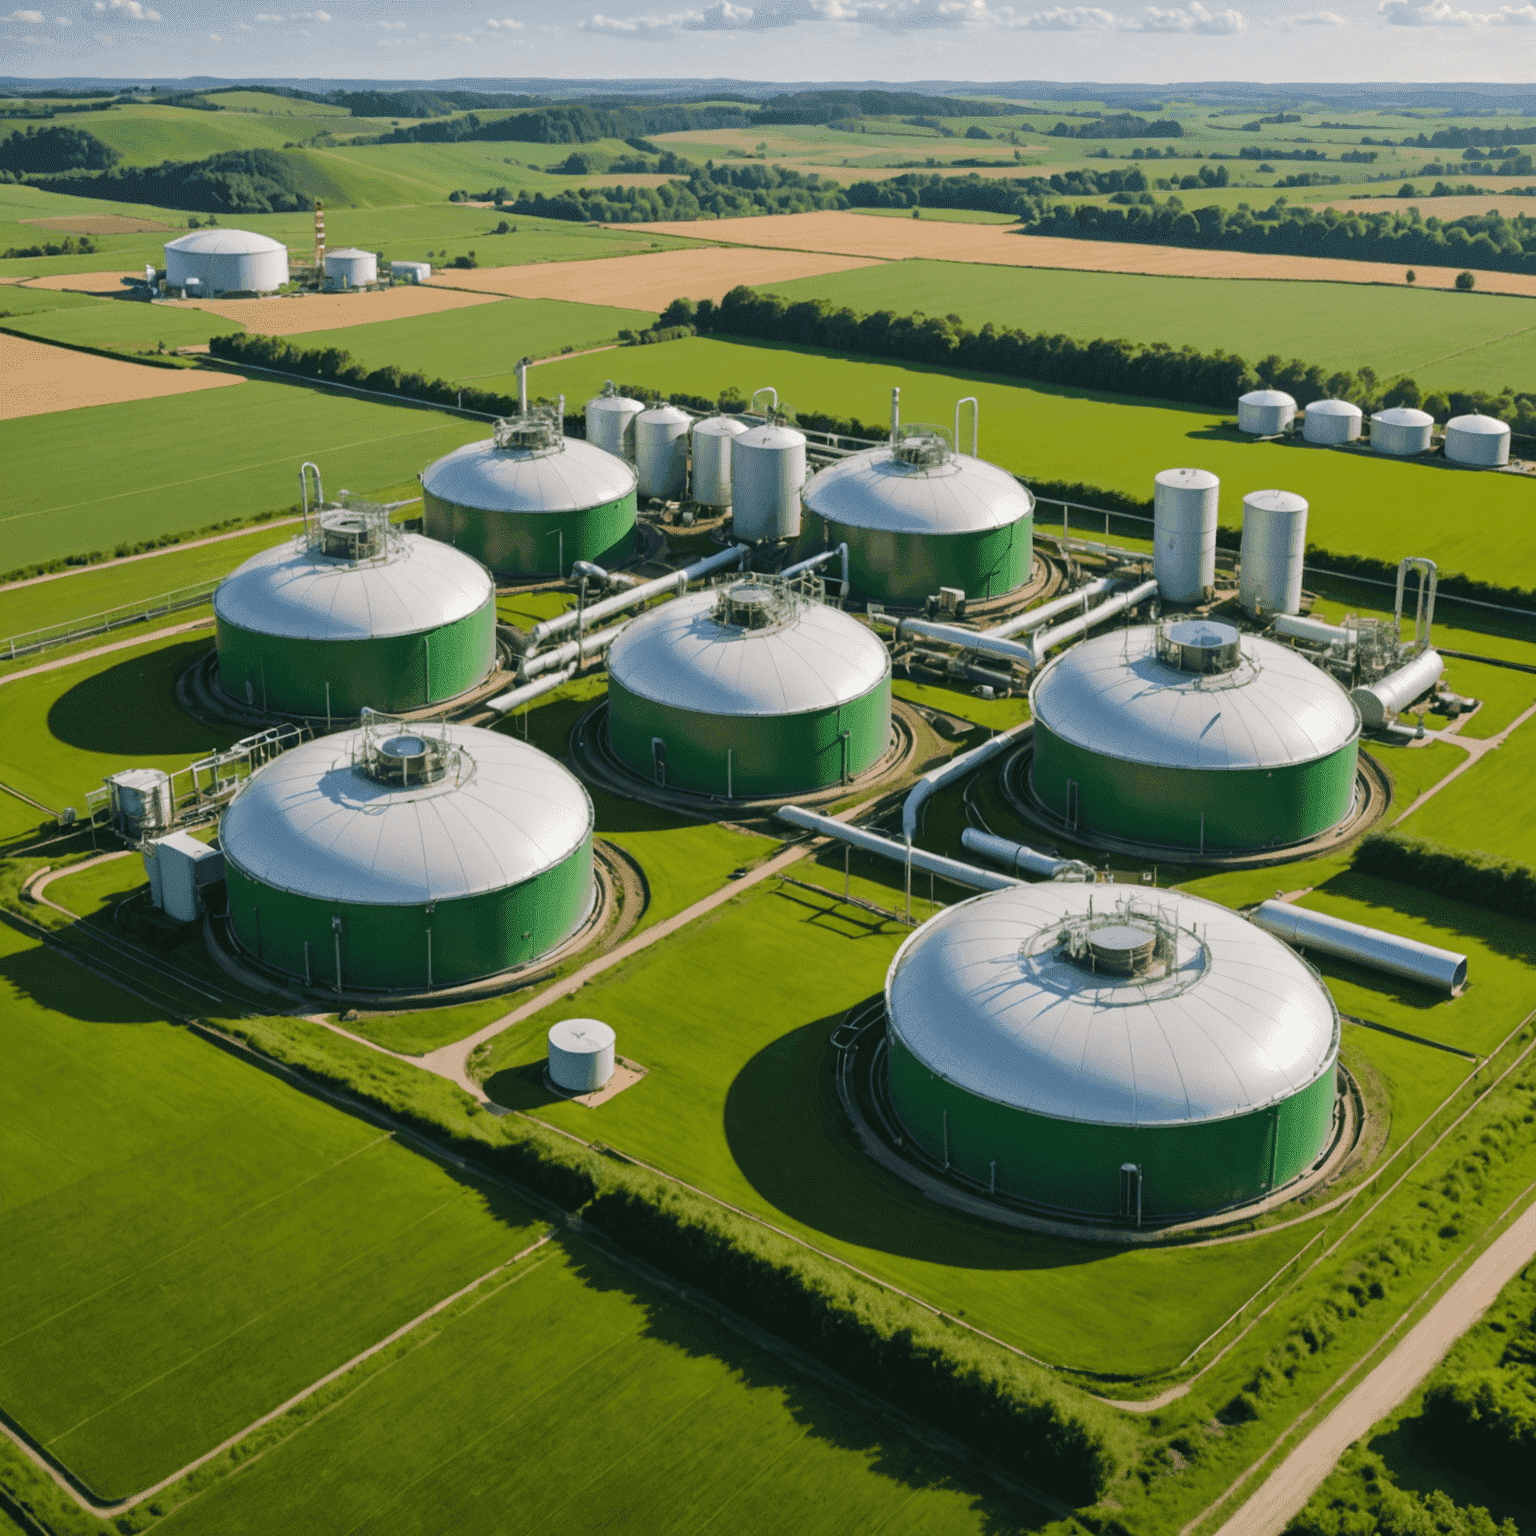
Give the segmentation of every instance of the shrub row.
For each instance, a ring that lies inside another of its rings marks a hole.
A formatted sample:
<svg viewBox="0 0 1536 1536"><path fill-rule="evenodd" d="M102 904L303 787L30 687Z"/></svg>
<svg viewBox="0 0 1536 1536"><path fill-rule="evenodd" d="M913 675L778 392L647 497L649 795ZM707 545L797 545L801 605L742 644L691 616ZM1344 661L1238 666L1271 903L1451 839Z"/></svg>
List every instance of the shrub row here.
<svg viewBox="0 0 1536 1536"><path fill-rule="evenodd" d="M1451 849L1428 840L1390 833L1377 833L1366 838L1356 853L1354 867L1363 872L1427 889L1456 900L1525 919L1536 919L1536 868L1483 853Z"/></svg>

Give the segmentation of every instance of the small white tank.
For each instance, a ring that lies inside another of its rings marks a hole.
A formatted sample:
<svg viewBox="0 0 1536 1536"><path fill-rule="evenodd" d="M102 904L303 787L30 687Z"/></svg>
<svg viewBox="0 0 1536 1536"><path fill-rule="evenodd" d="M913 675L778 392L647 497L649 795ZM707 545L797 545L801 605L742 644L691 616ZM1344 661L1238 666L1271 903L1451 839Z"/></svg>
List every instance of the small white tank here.
<svg viewBox="0 0 1536 1536"><path fill-rule="evenodd" d="M1265 489L1244 496L1239 595L1241 607L1256 616L1299 613L1302 585L1308 504L1301 496L1281 490Z"/></svg>
<svg viewBox="0 0 1536 1536"><path fill-rule="evenodd" d="M643 402L619 395L612 381L606 381L601 394L587 401L585 408L586 440L616 456L633 462L633 423L645 409Z"/></svg>
<svg viewBox="0 0 1536 1536"><path fill-rule="evenodd" d="M1296 401L1286 392L1270 389L1260 389L1241 396L1238 403L1238 427L1242 432L1257 436L1272 436L1284 432L1294 419L1296 412Z"/></svg>
<svg viewBox="0 0 1536 1536"><path fill-rule="evenodd" d="M801 491L806 479L806 439L801 432L785 426L765 423L742 434L731 444L731 483L734 532L737 538L753 542L789 539L799 536L801 523Z"/></svg>
<svg viewBox="0 0 1536 1536"><path fill-rule="evenodd" d="M1220 479L1213 473L1200 469L1182 468L1160 471L1154 478L1154 575L1164 600L1182 603L1198 603L1214 589L1216 537Z"/></svg>
<svg viewBox="0 0 1536 1536"><path fill-rule="evenodd" d="M335 287L359 288L378 281L376 253L355 248L342 248L326 252L325 258L325 272L329 283Z"/></svg>
<svg viewBox="0 0 1536 1536"><path fill-rule="evenodd" d="M1354 688L1351 695L1365 727L1380 728L1390 723L1394 717L1435 686L1444 672L1443 657L1434 649L1427 649L1405 665L1370 684Z"/></svg>
<svg viewBox="0 0 1536 1536"><path fill-rule="evenodd" d="M1507 424L1497 419L1479 414L1452 417L1445 428L1444 451L1447 460L1464 465L1478 467L1497 467L1508 465L1512 430Z"/></svg>
<svg viewBox="0 0 1536 1536"><path fill-rule="evenodd" d="M615 1032L609 1025L596 1020L579 1018L560 1021L550 1029L548 1037L548 1070L551 1081L566 1092L585 1093L602 1089L612 1077L615 1063Z"/></svg>
<svg viewBox="0 0 1536 1536"><path fill-rule="evenodd" d="M1358 440L1362 433L1363 413L1361 408L1345 400L1329 399L1312 402L1305 409L1302 431L1305 441L1316 444L1336 444Z"/></svg>
<svg viewBox="0 0 1536 1536"><path fill-rule="evenodd" d="M731 506L731 451L733 441L748 431L748 427L739 417L720 415L696 423L692 430L692 500L700 506L721 509Z"/></svg>
<svg viewBox="0 0 1536 1536"><path fill-rule="evenodd" d="M685 412L667 402L644 411L634 420L633 435L639 495L644 498L680 500L686 487L687 436L691 419Z"/></svg>
<svg viewBox="0 0 1536 1536"><path fill-rule="evenodd" d="M1411 456L1427 451L1430 447L1433 417L1424 411L1407 407L1396 407L1377 412L1372 416L1371 447L1376 452L1393 456Z"/></svg>

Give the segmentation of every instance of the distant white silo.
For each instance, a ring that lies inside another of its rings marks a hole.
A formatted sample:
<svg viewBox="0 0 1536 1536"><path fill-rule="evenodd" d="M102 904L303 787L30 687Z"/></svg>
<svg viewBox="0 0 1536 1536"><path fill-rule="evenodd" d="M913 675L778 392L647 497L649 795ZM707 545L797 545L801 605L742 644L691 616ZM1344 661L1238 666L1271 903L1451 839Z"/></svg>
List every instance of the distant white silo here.
<svg viewBox="0 0 1536 1536"><path fill-rule="evenodd" d="M605 382L601 394L587 401L585 408L586 441L618 457L633 461L633 422L646 409L642 402L619 394L612 380Z"/></svg>
<svg viewBox="0 0 1536 1536"><path fill-rule="evenodd" d="M1512 431L1507 424L1497 419L1479 414L1454 417L1446 424L1444 450L1446 459L1459 464L1480 467L1497 467L1508 464Z"/></svg>
<svg viewBox="0 0 1536 1536"><path fill-rule="evenodd" d="M1268 489L1249 493L1244 499L1239 596L1241 606L1251 614L1266 616L1277 613L1296 614L1300 610L1308 505L1303 497L1282 490Z"/></svg>
<svg viewBox="0 0 1536 1536"><path fill-rule="evenodd" d="M667 402L663 402L639 414L634 421L633 436L638 483L638 494L642 497L676 500L682 497L686 484L687 436L691 419L685 412Z"/></svg>
<svg viewBox="0 0 1536 1536"><path fill-rule="evenodd" d="M1257 436L1272 436L1284 432L1294 419L1296 412L1296 401L1287 392L1271 389L1261 389L1242 395L1238 403L1238 427L1242 432Z"/></svg>
<svg viewBox="0 0 1536 1536"><path fill-rule="evenodd" d="M591 1019L569 1019L558 1022L550 1029L548 1037L548 1069L551 1081L558 1087L569 1092L584 1093L602 1089L612 1077L615 1061L615 1031L607 1024Z"/></svg>
<svg viewBox="0 0 1536 1536"><path fill-rule="evenodd" d="M1393 456L1411 456L1427 451L1430 447L1433 417L1424 411L1407 407L1394 407L1375 413L1371 419L1371 446L1374 451Z"/></svg>
<svg viewBox="0 0 1536 1536"><path fill-rule="evenodd" d="M1329 399L1312 402L1305 407L1302 435L1307 442L1318 444L1335 444L1358 440L1361 435L1363 416L1361 408L1346 400Z"/></svg>
<svg viewBox="0 0 1536 1536"><path fill-rule="evenodd" d="M739 417L722 415L708 418L695 424L692 430L692 500L700 506L722 509L731 506L731 450L733 442L749 429Z"/></svg>
<svg viewBox="0 0 1536 1536"><path fill-rule="evenodd" d="M376 253L356 248L342 248L328 251L325 256L325 272L328 282L335 287L359 288L378 281Z"/></svg>
<svg viewBox="0 0 1536 1536"><path fill-rule="evenodd" d="M1200 469L1179 468L1162 471L1155 476L1154 507L1154 575L1164 600L1182 603L1200 602L1214 588L1216 537L1220 480L1215 474Z"/></svg>
<svg viewBox="0 0 1536 1536"><path fill-rule="evenodd" d="M731 447L731 469L733 524L736 537L753 542L794 538L800 533L801 491L806 479L806 438L794 428L769 423L751 429L734 440Z"/></svg>

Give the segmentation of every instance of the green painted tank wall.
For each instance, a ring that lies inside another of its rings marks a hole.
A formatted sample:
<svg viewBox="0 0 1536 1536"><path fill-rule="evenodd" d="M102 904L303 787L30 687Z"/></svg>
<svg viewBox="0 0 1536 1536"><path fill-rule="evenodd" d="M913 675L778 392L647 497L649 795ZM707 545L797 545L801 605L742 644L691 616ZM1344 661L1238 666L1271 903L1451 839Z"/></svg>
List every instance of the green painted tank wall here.
<svg viewBox="0 0 1536 1536"><path fill-rule="evenodd" d="M385 990L449 986L523 965L557 946L579 925L590 908L593 886L591 836L563 862L530 880L497 892L437 902L431 915L420 905L389 906L324 901L277 889L252 878L225 855L230 918L241 945L266 963L301 979L305 974L305 942L310 946L310 975L316 984L336 985L336 948L332 919L341 917L341 985L346 989ZM428 977L429 930L431 971Z"/></svg>
<svg viewBox="0 0 1536 1536"><path fill-rule="evenodd" d="M1217 1210L1258 1198L1299 1176L1321 1152L1331 1127L1335 1090L1333 1065L1289 1100L1251 1113L1185 1125L1145 1127L1102 1125L1041 1116L977 1097L932 1073L891 1033L889 1059L891 1101L907 1133L932 1157L944 1158L944 1113L949 1113L949 1163L964 1175L988 1184L994 1158L998 1191L1064 1210L1111 1216L1118 1214L1121 1164L1139 1164L1143 1171L1142 1206L1144 1217L1172 1217Z"/></svg>
<svg viewBox="0 0 1536 1536"><path fill-rule="evenodd" d="M608 725L611 748L631 771L649 781L654 781L653 738L665 742L668 787L724 797L727 793L727 763L729 750L731 790L736 797L747 798L812 790L839 783L844 764L841 731L848 730L847 771L850 777L865 771L886 753L890 734L890 688L888 676L876 689L837 709L767 717L713 715L661 705L635 695L610 678Z"/></svg>
<svg viewBox="0 0 1536 1536"><path fill-rule="evenodd" d="M499 578L523 580L566 574L574 561L587 560L602 564L622 561L634 551L636 496L633 490L617 500L589 508L559 512L516 513L486 511L453 503L424 492L424 532L475 557Z"/></svg>
<svg viewBox="0 0 1536 1536"><path fill-rule="evenodd" d="M1204 811L1204 846L1210 850L1260 848L1300 842L1333 827L1349 813L1353 799L1358 749L1357 740L1311 763L1267 769L1202 770L1152 766L1096 753L1061 739L1038 719L1034 726L1033 789L1043 803L1059 815L1068 816L1068 780L1077 783L1077 826L1084 830L1165 847L1198 848L1201 844L1201 815Z"/></svg>
<svg viewBox="0 0 1536 1536"><path fill-rule="evenodd" d="M495 602L490 599L476 612L447 625L419 633L357 640L302 640L251 631L219 620L216 627L220 685L234 699L283 713L323 717L327 712L326 684L330 684L329 713L336 717L356 716L364 706L395 714L456 697L486 679L495 662Z"/></svg>
<svg viewBox="0 0 1536 1536"><path fill-rule="evenodd" d="M985 599L1010 592L1027 582L1031 568L1033 516L1027 516L1006 527L972 534L933 535L884 533L830 522L806 507L803 538L812 551L846 542L849 546L850 580L854 595L906 606L919 606L943 587L963 588L968 598Z"/></svg>

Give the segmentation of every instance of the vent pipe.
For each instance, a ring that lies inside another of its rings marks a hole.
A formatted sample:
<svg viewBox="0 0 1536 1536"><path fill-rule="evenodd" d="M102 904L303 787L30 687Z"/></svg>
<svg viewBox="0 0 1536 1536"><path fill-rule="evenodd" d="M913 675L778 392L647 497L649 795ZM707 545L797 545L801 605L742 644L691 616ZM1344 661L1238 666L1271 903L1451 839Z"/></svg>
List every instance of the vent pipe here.
<svg viewBox="0 0 1536 1536"><path fill-rule="evenodd" d="M1257 926L1299 948L1310 948L1454 994L1467 984L1467 956L1277 900L1264 901L1250 917Z"/></svg>
<svg viewBox="0 0 1536 1536"><path fill-rule="evenodd" d="M528 407L527 372L528 357L519 358L517 366L517 374L519 405L519 414L527 415Z"/></svg>
<svg viewBox="0 0 1536 1536"><path fill-rule="evenodd" d="M892 392L890 430L890 443L893 448L899 440L900 414L899 408L900 394L900 387L893 387Z"/></svg>

